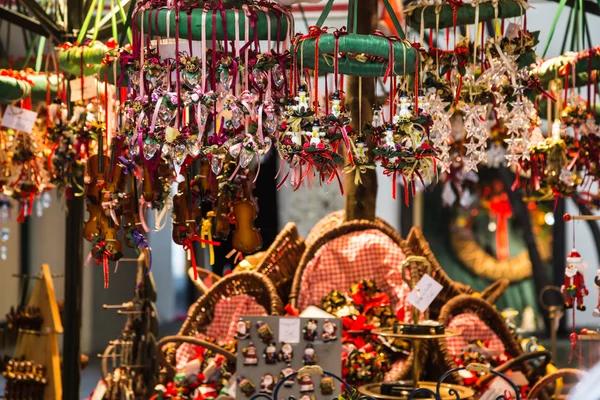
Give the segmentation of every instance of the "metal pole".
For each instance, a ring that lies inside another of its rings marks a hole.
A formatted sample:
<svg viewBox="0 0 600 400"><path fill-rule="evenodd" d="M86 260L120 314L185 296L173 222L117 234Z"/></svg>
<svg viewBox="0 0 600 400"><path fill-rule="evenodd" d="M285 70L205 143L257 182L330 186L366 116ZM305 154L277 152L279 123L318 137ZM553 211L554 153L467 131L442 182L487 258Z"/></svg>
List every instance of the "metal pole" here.
<svg viewBox="0 0 600 400"><path fill-rule="evenodd" d="M81 378L80 373L80 337L82 321L82 288L83 284L82 245L83 210L84 204L83 197L74 196L66 202L68 210L66 225L65 263L65 291L64 298L65 306L64 311L63 368L63 400L77 400L81 397L79 391ZM79 187L83 187L83 176L75 178Z"/></svg>
<svg viewBox="0 0 600 400"><path fill-rule="evenodd" d="M66 16L65 16L67 24L66 31L68 35L76 36L82 25L85 12L84 5L84 0L67 0L66 5Z"/></svg>

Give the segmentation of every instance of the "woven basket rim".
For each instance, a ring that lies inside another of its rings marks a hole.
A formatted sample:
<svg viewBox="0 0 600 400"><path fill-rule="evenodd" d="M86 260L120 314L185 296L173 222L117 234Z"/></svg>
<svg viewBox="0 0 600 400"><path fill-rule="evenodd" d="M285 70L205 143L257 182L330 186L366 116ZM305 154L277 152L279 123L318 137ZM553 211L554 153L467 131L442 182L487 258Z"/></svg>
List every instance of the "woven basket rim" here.
<svg viewBox="0 0 600 400"><path fill-rule="evenodd" d="M269 278L263 274L253 271L239 271L227 275L218 281L189 308L188 315L179 332L179 335L185 335L194 330L192 326L199 314L208 312L212 313L210 320L214 315L214 309L210 309L204 305L214 296L221 298L225 296L219 292L238 279L244 280L245 282L252 281L256 284L263 286L268 297L269 307L267 311L268 315L281 315L283 312L283 305L277 293L277 289Z"/></svg>

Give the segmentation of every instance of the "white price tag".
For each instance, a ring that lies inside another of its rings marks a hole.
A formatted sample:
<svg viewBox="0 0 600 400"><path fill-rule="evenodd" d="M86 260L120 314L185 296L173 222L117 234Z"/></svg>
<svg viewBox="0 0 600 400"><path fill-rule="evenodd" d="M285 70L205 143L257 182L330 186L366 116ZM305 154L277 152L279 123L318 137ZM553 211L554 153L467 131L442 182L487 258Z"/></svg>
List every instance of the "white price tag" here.
<svg viewBox="0 0 600 400"><path fill-rule="evenodd" d="M8 105L2 119L2 126L20 131L27 133L31 133L35 124L37 118L37 114L36 112Z"/></svg>
<svg viewBox="0 0 600 400"><path fill-rule="evenodd" d="M279 342L287 343L292 344L296 343L300 343L300 338L301 322L300 318L279 318Z"/></svg>
<svg viewBox="0 0 600 400"><path fill-rule="evenodd" d="M103 400L107 392L107 387L104 381L102 380L100 381L99 381L97 386L94 390L93 394L90 400Z"/></svg>
<svg viewBox="0 0 600 400"><path fill-rule="evenodd" d="M425 312L426 310L444 287L427 274L425 274L417 284L415 288L411 291L407 297L407 301L415 307L421 312Z"/></svg>
<svg viewBox="0 0 600 400"><path fill-rule="evenodd" d="M97 82L95 76L86 76L88 77L74 79L69 82L70 88L70 98L71 102L93 98L98 96ZM83 80L83 95L82 92L82 78Z"/></svg>

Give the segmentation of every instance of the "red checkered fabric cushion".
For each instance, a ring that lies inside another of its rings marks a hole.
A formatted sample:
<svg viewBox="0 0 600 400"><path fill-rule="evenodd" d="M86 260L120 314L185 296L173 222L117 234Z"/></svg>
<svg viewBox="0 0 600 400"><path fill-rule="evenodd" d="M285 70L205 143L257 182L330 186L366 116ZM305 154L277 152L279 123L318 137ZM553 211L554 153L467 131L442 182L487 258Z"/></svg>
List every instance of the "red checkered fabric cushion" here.
<svg viewBox="0 0 600 400"><path fill-rule="evenodd" d="M407 284L403 281L401 271L401 264L405 257L400 247L390 238L381 231L374 229L369 229L344 235L334 239L323 245L316 253L314 257L307 265L303 273L298 300L299 309L303 311L308 305L320 306L322 298L334 290L346 291L355 283L361 279L373 279L379 286L381 290L389 295L392 307L396 312L408 303L404 301L410 290ZM409 317L411 308L406 307L404 312Z"/></svg>
<svg viewBox="0 0 600 400"><path fill-rule="evenodd" d="M406 359L402 359L394 362L391 367L389 371L385 374L384 378L384 382L388 382L398 380L398 376L403 367L406 365Z"/></svg>
<svg viewBox="0 0 600 400"><path fill-rule="evenodd" d="M233 339L236 331L236 324L240 316L245 315L254 315L259 316L268 315L263 306L257 303L255 299L248 295L241 295L223 299L216 304L214 312L214 317L212 322L206 329L205 335L201 334L197 336L202 339L206 336L216 338L220 341L228 342ZM198 347L190 344L182 344L178 349L176 355L176 364L178 368L182 367L189 361L193 359L197 356Z"/></svg>
<svg viewBox="0 0 600 400"><path fill-rule="evenodd" d="M501 340L490 327L485 324L475 313L465 313L453 317L449 322L447 328L461 332L461 335L447 339L448 350L453 356L457 356L461 354L463 350L470 342L478 340L485 341L489 341L486 347L492 350L496 350L504 352L505 348Z"/></svg>

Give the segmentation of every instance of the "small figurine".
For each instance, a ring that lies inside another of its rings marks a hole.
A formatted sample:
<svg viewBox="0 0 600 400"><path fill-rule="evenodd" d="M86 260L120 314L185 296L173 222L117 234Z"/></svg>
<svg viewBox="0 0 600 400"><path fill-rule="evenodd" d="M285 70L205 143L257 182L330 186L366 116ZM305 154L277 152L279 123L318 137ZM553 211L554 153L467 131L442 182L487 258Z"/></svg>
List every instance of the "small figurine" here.
<svg viewBox="0 0 600 400"><path fill-rule="evenodd" d="M249 321L245 321L240 317L238 320L236 327L236 331L235 338L239 340L247 339L249 337L250 333L250 329L251 325Z"/></svg>
<svg viewBox="0 0 600 400"><path fill-rule="evenodd" d="M303 330L304 336L304 340L308 341L312 341L311 342L315 340L317 336L317 321L314 319L310 319L307 323Z"/></svg>
<svg viewBox="0 0 600 400"><path fill-rule="evenodd" d="M341 98L340 93L337 89L333 94L331 100L331 113L335 118L339 118L340 115L342 110L341 105Z"/></svg>
<svg viewBox="0 0 600 400"><path fill-rule="evenodd" d="M316 364L318 359L312 344L309 343L305 349L304 353L303 360L304 365L314 365Z"/></svg>
<svg viewBox="0 0 600 400"><path fill-rule="evenodd" d="M572 309L575 301L577 304L577 310L585 311L586 307L583 303L583 297L588 295L589 292L585 285L584 277L580 270L583 266L582 256L574 248L566 259L567 263L565 274L564 284L561 286L561 290L565 298L565 309Z"/></svg>
<svg viewBox="0 0 600 400"><path fill-rule="evenodd" d="M320 385L320 389L322 394L324 395L328 395L332 394L335 388L334 383L334 381L332 377L325 377L325 376L321 378Z"/></svg>
<svg viewBox="0 0 600 400"><path fill-rule="evenodd" d="M256 325L259 338L261 339L263 343L267 343L271 341L273 338L273 332L267 323L262 321L257 321Z"/></svg>
<svg viewBox="0 0 600 400"><path fill-rule="evenodd" d="M331 322L327 319L325 319L321 336L323 341L326 342L333 341L337 339L337 335L336 334L337 328L336 324L335 324Z"/></svg>
<svg viewBox="0 0 600 400"><path fill-rule="evenodd" d="M294 99L297 103L297 105L293 107L296 112L300 114L304 113L310 109L307 88L305 84L303 84L298 87L298 95Z"/></svg>
<svg viewBox="0 0 600 400"><path fill-rule="evenodd" d="M418 99L418 113L419 115L424 114L428 114L429 103L425 94L422 90L419 90Z"/></svg>
<svg viewBox="0 0 600 400"><path fill-rule="evenodd" d="M411 117L410 105L408 96L406 92L401 90L399 99L400 103L399 105L398 116L402 119L410 119Z"/></svg>
<svg viewBox="0 0 600 400"><path fill-rule="evenodd" d="M267 345L267 346L264 351L263 355L265 359L265 363L268 364L275 364L277 361L277 352L276 343L272 342Z"/></svg>
<svg viewBox="0 0 600 400"><path fill-rule="evenodd" d="M304 375L299 379L300 387L300 391L301 393L308 392L313 392L314 390L314 384L310 376L311 375Z"/></svg>
<svg viewBox="0 0 600 400"><path fill-rule="evenodd" d="M255 385L248 379L241 375L237 377L237 384L242 393L248 397L250 397L255 391Z"/></svg>
<svg viewBox="0 0 600 400"><path fill-rule="evenodd" d="M301 396L299 400L315 400L315 397L311 395L307 394L305 394Z"/></svg>
<svg viewBox="0 0 600 400"><path fill-rule="evenodd" d="M364 142L357 142L356 145L356 158L357 158L359 162L363 163L368 162L368 158L365 150L366 146Z"/></svg>
<svg viewBox="0 0 600 400"><path fill-rule="evenodd" d="M267 373L262 377L260 387L260 392L263 393L272 394L274 388L276 384L276 378L271 374Z"/></svg>
<svg viewBox="0 0 600 400"><path fill-rule="evenodd" d="M325 135L325 133L321 131L321 126L318 119L315 119L313 123L311 132L310 133L306 133L306 135L310 137L310 146L314 147L318 147L321 143L322 139Z"/></svg>
<svg viewBox="0 0 600 400"><path fill-rule="evenodd" d="M291 363L287 363L286 368L282 369L280 372L280 379L284 379L288 376L296 372L296 370L291 367ZM287 380L282 384L286 387L292 387L294 384L294 379L288 379L290 380Z"/></svg>
<svg viewBox="0 0 600 400"><path fill-rule="evenodd" d="M302 146L302 134L303 133L295 131L297 132L289 131L291 132L287 132L286 135L291 137L291 140L295 145Z"/></svg>
<svg viewBox="0 0 600 400"><path fill-rule="evenodd" d="M242 353L244 357L244 365L257 365L258 363L258 357L256 352L256 348L252 342L250 342L247 347L242 349Z"/></svg>
<svg viewBox="0 0 600 400"><path fill-rule="evenodd" d="M381 105L376 105L374 104L372 108L373 110L373 117L371 125L375 128L377 128L383 126L384 122L382 115L382 109Z"/></svg>
<svg viewBox="0 0 600 400"><path fill-rule="evenodd" d="M395 149L395 145L394 138L395 130L394 125L390 124L387 124L385 131L385 147L392 149Z"/></svg>
<svg viewBox="0 0 600 400"><path fill-rule="evenodd" d="M288 362L292 361L293 355L293 349L292 345L284 342L279 353L279 361Z"/></svg>

